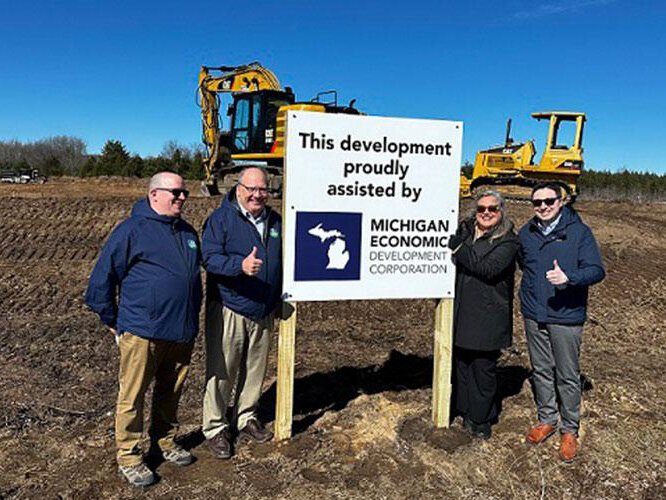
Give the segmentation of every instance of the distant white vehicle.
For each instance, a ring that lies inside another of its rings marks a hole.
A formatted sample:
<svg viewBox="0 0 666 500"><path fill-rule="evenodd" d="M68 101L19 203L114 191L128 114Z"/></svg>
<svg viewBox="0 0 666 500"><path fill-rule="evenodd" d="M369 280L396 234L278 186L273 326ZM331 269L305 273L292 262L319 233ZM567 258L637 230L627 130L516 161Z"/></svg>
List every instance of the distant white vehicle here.
<svg viewBox="0 0 666 500"><path fill-rule="evenodd" d="M0 182L5 183L24 184L33 183L37 183L41 184L45 183L47 179L46 176L41 175L38 169L33 169L31 170L9 171L4 171L0 172Z"/></svg>

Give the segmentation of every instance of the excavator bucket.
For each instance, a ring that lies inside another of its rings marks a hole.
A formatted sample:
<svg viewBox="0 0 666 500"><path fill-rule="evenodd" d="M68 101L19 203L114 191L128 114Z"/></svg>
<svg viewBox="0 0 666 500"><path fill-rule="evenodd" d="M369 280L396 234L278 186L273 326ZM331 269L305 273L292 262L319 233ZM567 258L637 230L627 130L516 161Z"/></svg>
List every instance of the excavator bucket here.
<svg viewBox="0 0 666 500"><path fill-rule="evenodd" d="M200 189L201 194L206 197L217 196L221 194L217 181L217 179L213 179L209 181L202 181Z"/></svg>

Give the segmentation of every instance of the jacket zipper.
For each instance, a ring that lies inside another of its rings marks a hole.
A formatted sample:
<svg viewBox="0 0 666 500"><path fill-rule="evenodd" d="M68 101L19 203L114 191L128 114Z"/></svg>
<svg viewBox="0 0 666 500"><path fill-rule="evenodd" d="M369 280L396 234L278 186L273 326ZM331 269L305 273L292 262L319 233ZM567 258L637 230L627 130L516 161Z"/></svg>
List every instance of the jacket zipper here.
<svg viewBox="0 0 666 500"><path fill-rule="evenodd" d="M185 330L189 324L190 308L191 299L192 291L192 283L190 267L188 263L187 258L183 251L181 243L176 227L177 221L172 226L172 234L179 254L184 263L186 270L188 278L188 298L186 310L186 319L183 331L183 336ZM180 338L184 339L184 336Z"/></svg>
<svg viewBox="0 0 666 500"><path fill-rule="evenodd" d="M272 212L270 208L267 208L268 212L267 211L266 223L264 229L264 233L263 237L266 257L266 280L268 283L268 273L269 251L269 241L270 225ZM270 285L267 289L266 295L264 303L264 310L263 317L266 317L268 313L268 305L270 298L271 288Z"/></svg>
<svg viewBox="0 0 666 500"><path fill-rule="evenodd" d="M267 207L265 209L267 212L263 235L259 233L255 224L251 221L248 218L239 208L238 213L245 223L251 226L252 234L258 236L259 242L265 251L265 256L263 268L267 281L268 275L269 246L268 242L269 224L273 210ZM264 298L263 317L267 316L268 304L268 300L270 296L270 287L268 287L268 291Z"/></svg>

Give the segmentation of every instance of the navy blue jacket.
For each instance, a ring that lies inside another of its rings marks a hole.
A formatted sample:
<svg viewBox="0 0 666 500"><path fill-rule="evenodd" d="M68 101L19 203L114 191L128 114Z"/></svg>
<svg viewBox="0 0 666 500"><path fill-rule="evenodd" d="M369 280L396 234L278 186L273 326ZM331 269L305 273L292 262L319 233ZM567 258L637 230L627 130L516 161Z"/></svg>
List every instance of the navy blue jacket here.
<svg viewBox="0 0 666 500"><path fill-rule="evenodd" d="M280 300L282 281L282 272L281 217L268 206L263 241L253 223L246 218L237 204L235 187L223 200L221 206L212 213L204 224L202 239L202 250L204 266L207 272L207 300L220 303L237 313L256 321L265 317L275 310ZM242 262L252 251L253 247L257 247L257 257L264 262L257 276L248 276L242 272Z"/></svg>
<svg viewBox="0 0 666 500"><path fill-rule="evenodd" d="M519 255L519 263L523 273L520 291L521 309L523 316L541 323L573 325L584 324L586 317L588 287L602 280L605 274L598 245L589 227L585 225L574 210L565 205L562 211L561 219L551 233L544 237L535 217L522 227L519 233L521 248ZM551 285L546 278L546 273L554 267L553 260L558 260L559 266L569 279L568 284L557 286Z"/></svg>
<svg viewBox="0 0 666 500"><path fill-rule="evenodd" d="M189 224L179 218L159 215L150 206L148 200L144 198L135 204L130 217L115 228L103 248L91 275L85 299L88 306L99 315L103 323L122 332L128 332L147 339L181 342L190 342L195 338L199 327L199 314L202 298L200 266L201 257L197 233ZM119 302L115 298L119 290Z"/></svg>

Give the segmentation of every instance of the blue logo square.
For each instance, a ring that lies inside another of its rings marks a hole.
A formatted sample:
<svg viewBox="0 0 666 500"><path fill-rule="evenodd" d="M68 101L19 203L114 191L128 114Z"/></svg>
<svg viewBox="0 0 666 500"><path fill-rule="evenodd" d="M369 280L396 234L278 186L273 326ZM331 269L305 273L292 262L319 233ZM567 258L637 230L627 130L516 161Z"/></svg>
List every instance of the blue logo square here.
<svg viewBox="0 0 666 500"><path fill-rule="evenodd" d="M360 280L361 229L362 213L320 212L296 212L295 270L294 281Z"/></svg>

